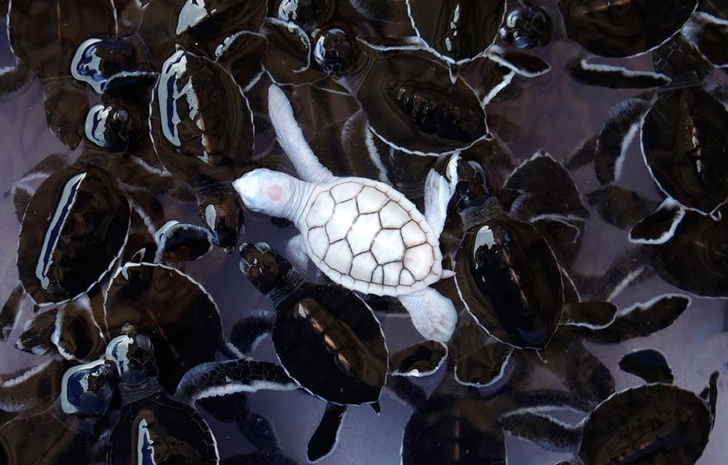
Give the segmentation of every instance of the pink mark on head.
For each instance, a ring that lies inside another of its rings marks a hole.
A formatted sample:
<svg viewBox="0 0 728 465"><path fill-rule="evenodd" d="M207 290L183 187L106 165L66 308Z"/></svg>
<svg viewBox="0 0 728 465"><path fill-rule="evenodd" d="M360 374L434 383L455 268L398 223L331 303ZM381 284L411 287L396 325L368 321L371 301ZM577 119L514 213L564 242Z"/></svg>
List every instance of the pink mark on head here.
<svg viewBox="0 0 728 465"><path fill-rule="evenodd" d="M282 197L283 191L282 186L278 183L271 183L265 187L264 192L267 197L271 200L275 201L279 201Z"/></svg>

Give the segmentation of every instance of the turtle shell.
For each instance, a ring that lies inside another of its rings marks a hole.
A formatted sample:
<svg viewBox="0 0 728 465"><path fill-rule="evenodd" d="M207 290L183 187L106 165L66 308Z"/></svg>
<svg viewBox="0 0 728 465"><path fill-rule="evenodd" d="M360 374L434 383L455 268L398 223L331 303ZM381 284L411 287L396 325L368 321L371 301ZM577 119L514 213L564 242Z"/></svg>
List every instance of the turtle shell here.
<svg viewBox="0 0 728 465"><path fill-rule="evenodd" d="M585 463L592 464L662 463L691 464L696 462L701 455L707 443L713 420L708 404L691 392L667 384L651 384L625 390L612 396L600 404L589 416L584 426L583 437L577 456Z"/></svg>
<svg viewBox="0 0 728 465"><path fill-rule="evenodd" d="M542 349L549 342L559 323L564 303L564 297L562 277L558 262L548 243L535 227L528 223L503 216L488 221L472 229L466 237L457 258L456 278L464 301L470 312L478 322L489 334L506 343L521 348Z"/></svg>
<svg viewBox="0 0 728 465"><path fill-rule="evenodd" d="M317 186L299 218L297 226L303 234L303 240L311 258L318 267L334 281L350 289L372 294L394 296L407 294L421 290L440 279L442 272L441 262L442 258L437 238L425 218L404 195L384 184L363 178L343 178Z"/></svg>
<svg viewBox="0 0 728 465"><path fill-rule="evenodd" d="M114 179L104 170L95 166L76 165L56 172L43 182L30 202L23 219L20 233L18 251L18 270L20 279L25 289L37 304L57 303L71 299L88 290L111 268L126 241L130 222L130 208L127 200L117 191Z"/></svg>
<svg viewBox="0 0 728 465"><path fill-rule="evenodd" d="M506 0L442 0L434 2L427 0L407 0L408 9L412 24L420 37L446 61L459 64L472 59L483 53L495 40L504 18L506 7Z"/></svg>
<svg viewBox="0 0 728 465"><path fill-rule="evenodd" d="M725 130L728 125L728 110L710 94L699 88L687 88L679 90L662 92L645 116L642 128L642 148L646 163L653 177L664 192L687 208L710 214L728 199L728 149L728 136Z"/></svg>
<svg viewBox="0 0 728 465"><path fill-rule="evenodd" d="M697 7L698 0L628 0L617 2L602 0L561 0L558 5L562 13L567 36L595 55L606 57L620 58L633 56L655 48L672 37L690 17Z"/></svg>
<svg viewBox="0 0 728 465"><path fill-rule="evenodd" d="M227 181L240 177L253 152L253 117L246 98L228 72L219 65L203 57L180 50L171 56L164 62L158 82L154 89L151 106L150 127L154 147L161 161L169 170L192 186L198 187L204 180Z"/></svg>
<svg viewBox="0 0 728 465"><path fill-rule="evenodd" d="M365 303L349 291L336 286L312 286L303 287L277 306L272 338L279 360L290 376L300 383L305 389L327 401L342 404L357 404L377 402L388 372L388 353L379 323Z"/></svg>

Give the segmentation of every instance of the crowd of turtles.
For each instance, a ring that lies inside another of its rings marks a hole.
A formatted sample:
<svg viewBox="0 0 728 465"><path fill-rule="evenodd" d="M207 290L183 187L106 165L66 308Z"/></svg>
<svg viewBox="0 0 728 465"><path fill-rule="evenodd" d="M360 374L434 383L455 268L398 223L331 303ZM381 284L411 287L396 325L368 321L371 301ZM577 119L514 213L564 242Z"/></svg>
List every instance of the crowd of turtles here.
<svg viewBox="0 0 728 465"><path fill-rule="evenodd" d="M506 443L531 449L530 463L602 465L697 464L713 436L722 434L720 393L727 360L710 358L672 324L702 319L704 298L728 299L728 62L728 2L717 0L0 0L12 61L0 71L0 96L9 103L34 83L42 92L46 126L62 151L27 155L37 161L6 191L5 201L18 220L17 284L9 283L0 316L3 360L18 348L33 362L0 374L0 463L12 465L129 464L291 464L300 463L504 465L525 460ZM544 122L523 131L518 124L561 91L540 86L559 75L573 88L622 93L603 115L570 97L555 105L582 105L586 114L571 113L574 128L597 117L596 130L562 154L548 146L573 127ZM646 337L671 332L672 344L703 367L705 378L687 380ZM365 419L360 450L347 450L340 439L347 410ZM278 415L267 416L260 407L265 390L283 402ZM726 348L727 324L705 329L702 336ZM602 358L607 344L623 348L616 366ZM381 458L375 445L395 441L400 452ZM290 398L321 400L316 415ZM610 262L593 268L595 245Z"/></svg>

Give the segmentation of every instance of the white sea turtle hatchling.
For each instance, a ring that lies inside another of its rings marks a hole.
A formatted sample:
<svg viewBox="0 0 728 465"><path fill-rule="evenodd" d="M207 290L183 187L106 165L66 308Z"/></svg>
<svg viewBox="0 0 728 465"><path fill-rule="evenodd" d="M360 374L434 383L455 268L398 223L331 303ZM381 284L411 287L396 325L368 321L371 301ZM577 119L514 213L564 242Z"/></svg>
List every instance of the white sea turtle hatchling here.
<svg viewBox="0 0 728 465"><path fill-rule="evenodd" d="M413 325L425 338L445 342L449 341L457 319L457 313L451 301L428 286L442 278L451 277L453 273L441 267L442 258L438 238L444 223L446 200L441 203L438 189L426 192L426 217L402 194L387 184L365 178L351 177L334 177L318 160L309 147L295 119L289 102L280 87L271 86L269 90L269 112L279 143L293 163L297 171L306 180L300 180L286 174L266 169L257 169L245 174L232 184L249 210L292 220L301 233L299 240L302 248L314 263L333 281L355 291L372 294L398 297L411 316Z"/></svg>

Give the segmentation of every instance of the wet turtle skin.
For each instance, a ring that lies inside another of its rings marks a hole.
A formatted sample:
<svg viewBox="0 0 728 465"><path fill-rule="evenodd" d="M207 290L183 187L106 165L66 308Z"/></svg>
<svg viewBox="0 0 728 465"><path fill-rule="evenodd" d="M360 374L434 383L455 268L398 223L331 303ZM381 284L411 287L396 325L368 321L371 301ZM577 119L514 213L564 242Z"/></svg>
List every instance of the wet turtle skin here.
<svg viewBox="0 0 728 465"><path fill-rule="evenodd" d="M86 291L106 272L110 269L126 240L130 221L130 209L128 201L117 191L116 184L110 174L100 167L80 165L57 171L41 185L29 204L21 227L18 251L18 270L21 282L26 290L37 304L57 303L73 298Z"/></svg>
<svg viewBox="0 0 728 465"><path fill-rule="evenodd" d="M617 393L600 405L591 413L586 422L578 455L584 464L598 465L651 463L694 464L702 454L707 443L713 420L709 406L692 392L664 384L648 384Z"/></svg>
<svg viewBox="0 0 728 465"><path fill-rule="evenodd" d="M272 298L276 309L276 315L272 333L272 338L278 357L288 373L310 392L330 402L345 404L377 403L388 369L388 354L381 328L368 307L359 298L353 298L350 292L337 286L315 285L303 282L301 278L290 274L290 264L285 263L277 253L259 246L245 245L241 249L243 271L258 289Z"/></svg>

